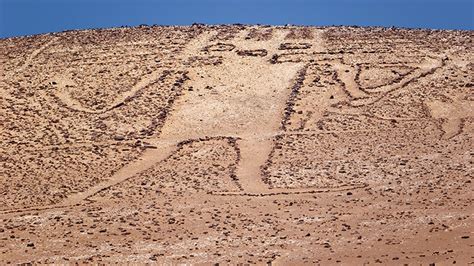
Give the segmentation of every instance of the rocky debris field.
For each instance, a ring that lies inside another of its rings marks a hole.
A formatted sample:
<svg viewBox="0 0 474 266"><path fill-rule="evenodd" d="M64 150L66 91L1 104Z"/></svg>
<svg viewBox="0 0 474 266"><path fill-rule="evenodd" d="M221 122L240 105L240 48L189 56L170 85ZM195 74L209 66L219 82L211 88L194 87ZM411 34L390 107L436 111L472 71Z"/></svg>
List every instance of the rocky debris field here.
<svg viewBox="0 0 474 266"><path fill-rule="evenodd" d="M197 24L192 26L161 26L74 31L0 40L0 263L104 263L345 264L474 264L473 241L474 70L473 32L384 28L227 25L211 26Z"/></svg>

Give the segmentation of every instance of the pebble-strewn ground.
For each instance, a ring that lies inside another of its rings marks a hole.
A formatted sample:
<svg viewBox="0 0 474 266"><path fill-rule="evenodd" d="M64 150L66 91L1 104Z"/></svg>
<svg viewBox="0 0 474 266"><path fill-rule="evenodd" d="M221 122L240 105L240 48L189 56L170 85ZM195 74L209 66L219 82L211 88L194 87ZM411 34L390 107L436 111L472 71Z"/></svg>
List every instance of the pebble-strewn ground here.
<svg viewBox="0 0 474 266"><path fill-rule="evenodd" d="M100 262L160 263L389 264L474 264L473 182L474 128L474 67L473 32L343 27L325 27L214 26L194 25L187 27L146 27L75 31L0 40L0 264Z"/></svg>

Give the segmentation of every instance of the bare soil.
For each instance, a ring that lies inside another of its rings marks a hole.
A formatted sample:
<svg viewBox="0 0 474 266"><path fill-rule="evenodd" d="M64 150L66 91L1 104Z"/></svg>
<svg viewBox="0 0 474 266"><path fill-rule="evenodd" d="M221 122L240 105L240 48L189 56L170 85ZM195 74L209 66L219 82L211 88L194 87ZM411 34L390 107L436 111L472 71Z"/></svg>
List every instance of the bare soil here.
<svg viewBox="0 0 474 266"><path fill-rule="evenodd" d="M141 27L74 31L0 40L0 264L21 263L83 263L298 264L474 264L473 237L474 63L473 32L347 27L315 27L228 25L214 26L194 25L183 27Z"/></svg>

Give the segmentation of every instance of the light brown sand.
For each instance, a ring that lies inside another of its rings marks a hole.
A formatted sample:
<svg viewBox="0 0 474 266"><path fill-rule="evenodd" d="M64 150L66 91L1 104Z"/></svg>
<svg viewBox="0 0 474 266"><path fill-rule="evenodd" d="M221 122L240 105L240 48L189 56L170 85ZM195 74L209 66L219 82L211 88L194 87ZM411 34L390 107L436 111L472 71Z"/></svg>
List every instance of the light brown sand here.
<svg viewBox="0 0 474 266"><path fill-rule="evenodd" d="M472 51L472 31L442 31L336 27L195 26L190 27L147 27L78 31L0 40L1 68L0 93L0 263L42 262L47 263L96 262L165 263L352 264L377 263L386 264L473 263L473 189L472 180L474 55Z"/></svg>

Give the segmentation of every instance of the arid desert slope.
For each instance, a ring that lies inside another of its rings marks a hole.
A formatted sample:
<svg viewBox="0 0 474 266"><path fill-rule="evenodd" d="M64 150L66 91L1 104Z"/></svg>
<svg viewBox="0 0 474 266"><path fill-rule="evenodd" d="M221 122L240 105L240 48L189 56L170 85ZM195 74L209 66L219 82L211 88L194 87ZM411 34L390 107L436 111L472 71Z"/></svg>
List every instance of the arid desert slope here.
<svg viewBox="0 0 474 266"><path fill-rule="evenodd" d="M385 28L224 25L216 26L196 25L183 27L161 26L74 31L0 40L0 263L120 263L323 264L474 264L473 180L474 128L474 31L450 31Z"/></svg>

